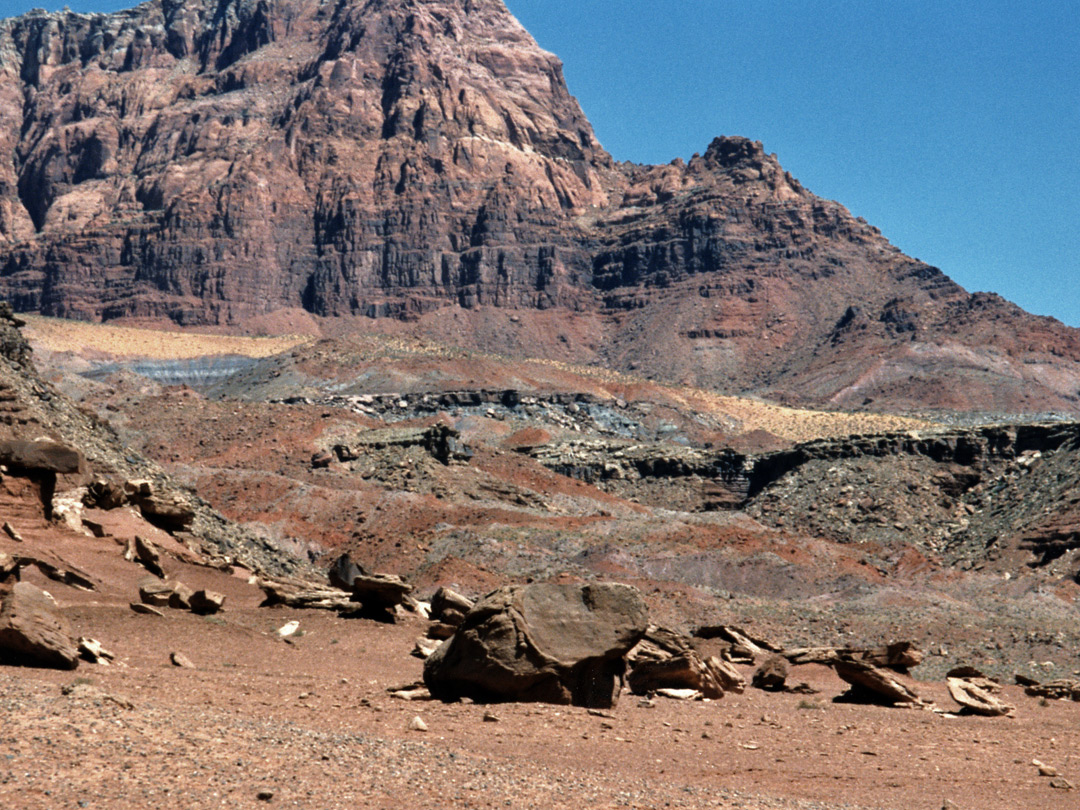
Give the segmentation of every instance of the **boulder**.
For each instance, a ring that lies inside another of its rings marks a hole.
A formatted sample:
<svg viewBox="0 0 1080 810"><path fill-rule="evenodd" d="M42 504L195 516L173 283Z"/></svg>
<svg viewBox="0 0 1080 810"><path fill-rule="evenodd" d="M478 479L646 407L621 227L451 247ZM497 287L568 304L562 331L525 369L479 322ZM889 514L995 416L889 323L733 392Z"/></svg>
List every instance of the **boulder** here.
<svg viewBox="0 0 1080 810"><path fill-rule="evenodd" d="M483 702L512 701L535 701L605 708L615 704L625 671L625 656L642 639L648 626L647 609L637 589L617 584L538 584L503 587L482 599L467 615L455 635L431 654L424 663L424 680L435 699L454 700L466 697Z"/></svg>
<svg viewBox="0 0 1080 810"><path fill-rule="evenodd" d="M839 677L851 685L851 689L838 699L848 702L884 704L888 705L905 704L922 705L922 701L916 693L898 681L885 671L863 661L849 660L833 661L833 666Z"/></svg>
<svg viewBox="0 0 1080 810"><path fill-rule="evenodd" d="M79 662L79 652L69 625L50 596L29 583L17 582L6 596L0 609L0 662L25 666L37 666L68 670L76 669Z"/></svg>
<svg viewBox="0 0 1080 810"><path fill-rule="evenodd" d="M1025 694L1032 697L1042 697L1050 699L1070 699L1074 701L1080 701L1080 680L1068 678L1054 680L1043 684L1020 675L1016 675L1016 680L1019 685L1024 686Z"/></svg>
<svg viewBox="0 0 1080 810"><path fill-rule="evenodd" d="M787 662L781 656L773 655L764 661L753 674L752 685L756 688L771 691L781 691L785 689L788 672Z"/></svg>
<svg viewBox="0 0 1080 810"><path fill-rule="evenodd" d="M215 592L207 590L199 590L192 594L190 600L190 608L192 612L201 615L208 615L216 613L222 610L225 599L225 595Z"/></svg>
<svg viewBox="0 0 1080 810"><path fill-rule="evenodd" d="M402 603L414 588L398 576L390 574L361 574L353 579L351 584L352 594L352 600L361 604L366 608L379 609L391 609Z"/></svg>

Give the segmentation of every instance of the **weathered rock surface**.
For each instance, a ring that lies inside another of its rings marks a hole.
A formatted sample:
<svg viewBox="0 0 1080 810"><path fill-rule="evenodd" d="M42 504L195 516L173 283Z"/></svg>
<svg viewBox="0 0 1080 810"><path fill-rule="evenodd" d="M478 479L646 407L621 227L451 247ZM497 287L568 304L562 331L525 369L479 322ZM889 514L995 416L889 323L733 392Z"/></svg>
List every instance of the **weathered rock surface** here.
<svg viewBox="0 0 1080 810"><path fill-rule="evenodd" d="M841 696L844 700L854 702L883 703L887 705L905 704L922 705L922 701L916 693L883 670L861 661L841 659L833 663L833 667L840 678L852 685L848 692Z"/></svg>
<svg viewBox="0 0 1080 810"><path fill-rule="evenodd" d="M191 611L197 614L204 615L210 615L218 612L223 609L224 604L226 597L222 594L212 591L203 589L194 592L190 598Z"/></svg>
<svg viewBox="0 0 1080 810"><path fill-rule="evenodd" d="M946 683L951 697L967 712L980 715L994 717L1012 715L1016 708L1002 700L999 696L1001 689L1000 684L976 671L970 671L964 670L952 670L947 674Z"/></svg>
<svg viewBox="0 0 1080 810"><path fill-rule="evenodd" d="M25 666L37 666L69 670L77 669L79 661L79 652L69 624L50 597L29 583L18 582L4 597L0 610L0 662Z"/></svg>
<svg viewBox="0 0 1080 810"><path fill-rule="evenodd" d="M841 405L955 406L978 401L1001 411L1077 410L1073 395L1080 386L1080 333L1050 319L1033 317L991 294L969 295L935 268L904 255L841 205L813 196L754 141L717 137L701 155L660 166L617 165L601 147L564 81L559 60L539 48L499 0L344 1L332 7L316 0L165 0L113 15L35 12L0 22L0 292L20 309L78 318L167 317L181 323L234 323L285 307L326 315L414 318L433 332L447 331L443 315L452 308L492 313L497 326L458 337L520 354L523 344L502 312L554 313L568 323L583 313L597 317L603 340L571 348L578 358L671 378Z"/></svg>
<svg viewBox="0 0 1080 810"><path fill-rule="evenodd" d="M782 691L785 687L788 674L788 668L785 659L777 655L773 655L766 659L755 671L752 678L752 685L756 688L771 691Z"/></svg>
<svg viewBox="0 0 1080 810"><path fill-rule="evenodd" d="M450 624L455 626L460 625L464 618L474 605L473 601L451 589L446 587L440 587L431 598L430 618L434 621Z"/></svg>
<svg viewBox="0 0 1080 810"><path fill-rule="evenodd" d="M632 692L639 695L666 689L689 689L698 691L706 698L714 699L722 697L726 691L743 692L746 683L735 669L716 657L702 658L693 647L689 638L666 628L650 627L645 636L628 655L629 670L626 681Z"/></svg>
<svg viewBox="0 0 1080 810"><path fill-rule="evenodd" d="M613 584L571 585L542 584L504 587L485 597L471 610L453 638L434 651L425 661L424 680L434 697L447 701L467 697L480 701L535 701L609 708L616 701L625 669L625 656L643 636L648 625L646 608L638 592L632 587Z"/></svg>

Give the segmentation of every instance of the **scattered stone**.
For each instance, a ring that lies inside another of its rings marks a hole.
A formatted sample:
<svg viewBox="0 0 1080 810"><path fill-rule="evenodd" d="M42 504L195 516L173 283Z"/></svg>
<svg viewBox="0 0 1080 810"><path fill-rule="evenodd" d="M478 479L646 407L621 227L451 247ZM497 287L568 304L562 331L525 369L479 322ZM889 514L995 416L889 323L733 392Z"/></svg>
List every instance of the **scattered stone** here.
<svg viewBox="0 0 1080 810"><path fill-rule="evenodd" d="M172 652L170 655L170 661L175 666L181 668L196 669L195 665L187 656L180 652Z"/></svg>
<svg viewBox="0 0 1080 810"><path fill-rule="evenodd" d="M1017 683L1025 687L1025 694L1032 697L1041 697L1049 699L1070 699L1074 701L1080 701L1080 680L1066 678L1058 679L1041 684L1034 680L1018 675L1015 676Z"/></svg>
<svg viewBox="0 0 1080 810"><path fill-rule="evenodd" d="M788 673L787 661L779 655L773 655L764 661L753 674L751 684L756 688L768 691L780 691L784 690Z"/></svg>
<svg viewBox="0 0 1080 810"><path fill-rule="evenodd" d="M115 654L105 649L100 642L92 638L80 637L77 642L77 649L79 654L82 659L94 664L107 665L116 658Z"/></svg>
<svg viewBox="0 0 1080 810"><path fill-rule="evenodd" d="M423 659L427 659L442 643L441 641L427 638L420 638L417 641L411 654L416 657Z"/></svg>
<svg viewBox="0 0 1080 810"><path fill-rule="evenodd" d="M471 610L453 638L439 647L424 663L424 681L437 699L452 700L467 697L480 701L536 701L606 708L616 703L625 670L625 657L647 630L647 610L637 589L619 584L536 584L504 587L486 596Z"/></svg>
<svg viewBox="0 0 1080 810"><path fill-rule="evenodd" d="M158 607L165 607L169 605L170 598L174 592L173 586L155 577L147 577L139 581L139 596L142 603Z"/></svg>
<svg viewBox="0 0 1080 810"><path fill-rule="evenodd" d="M393 688L387 690L390 694L392 698L408 701L427 701L432 700L431 692L422 683L416 683L405 686Z"/></svg>
<svg viewBox="0 0 1080 810"><path fill-rule="evenodd" d="M833 667L840 678L852 685L849 691L834 700L842 702L871 703L890 705L903 704L924 705L916 693L895 679L883 670L861 661L847 660L834 661Z"/></svg>
<svg viewBox="0 0 1080 810"><path fill-rule="evenodd" d="M318 609L335 610L339 612L350 612L356 610L356 603L352 601L348 592L335 588L330 588L305 582L301 583L286 582L259 578L255 583L264 591L265 599L260 606L284 605L288 607L303 609Z"/></svg>
<svg viewBox="0 0 1080 810"><path fill-rule="evenodd" d="M335 457L330 451L325 450L319 450L312 454L310 462L312 468L317 469L327 468L334 461Z"/></svg>
<svg viewBox="0 0 1080 810"><path fill-rule="evenodd" d="M660 688L655 691L656 695L671 699L688 701L701 700L705 697L700 690L692 689L664 688Z"/></svg>
<svg viewBox="0 0 1080 810"><path fill-rule="evenodd" d="M1032 765L1036 767L1040 775L1046 777L1055 777L1059 775L1057 769L1052 766L1046 764L1037 759L1032 759Z"/></svg>
<svg viewBox="0 0 1080 810"><path fill-rule="evenodd" d="M195 592L191 588L180 582L176 582L172 584L172 589L168 599L168 607L175 609L191 610L191 599Z"/></svg>
<svg viewBox="0 0 1080 810"><path fill-rule="evenodd" d="M69 625L50 596L29 583L17 582L0 605L0 662L23 666L37 666L68 670L76 669L79 662L79 653Z"/></svg>
<svg viewBox="0 0 1080 810"><path fill-rule="evenodd" d="M272 800L275 794L272 790L266 789L260 789L256 794L257 800L264 801L268 802Z"/></svg>
<svg viewBox="0 0 1080 810"><path fill-rule="evenodd" d="M164 580L165 574L160 561L160 554L155 544L150 540L136 534L133 544L134 559L152 574Z"/></svg>
<svg viewBox="0 0 1080 810"><path fill-rule="evenodd" d="M2 526L3 531L15 542L24 542L23 538L10 522L5 521Z"/></svg>
<svg viewBox="0 0 1080 810"><path fill-rule="evenodd" d="M1062 778L1054 778L1049 783L1051 788L1070 791L1076 788L1069 780Z"/></svg>
<svg viewBox="0 0 1080 810"><path fill-rule="evenodd" d="M863 652L862 658L865 662L874 666L885 667L904 674L910 669L919 665L924 660L924 653L911 641L901 641Z"/></svg>
<svg viewBox="0 0 1080 810"><path fill-rule="evenodd" d="M500 722L499 716L489 710L484 713L483 717L483 721L491 723Z"/></svg>
<svg viewBox="0 0 1080 810"><path fill-rule="evenodd" d="M959 667L947 672L946 681L951 697L962 706L965 712L986 716L1007 716L1014 712L1015 708L996 697L1001 690L1000 684L993 680L985 677L982 673L972 667Z"/></svg>
<svg viewBox="0 0 1080 810"><path fill-rule="evenodd" d="M419 716L415 716L410 722L407 728L412 731L424 732L428 732L428 726Z"/></svg>
<svg viewBox="0 0 1080 810"><path fill-rule="evenodd" d="M0 552L0 582L4 581L13 574L18 574L19 567L18 558L12 556L5 553Z"/></svg>
<svg viewBox="0 0 1080 810"><path fill-rule="evenodd" d="M152 615L160 617L164 617L165 614L160 610L155 607L146 604L133 602L128 605L132 611L139 614Z"/></svg>
<svg viewBox="0 0 1080 810"><path fill-rule="evenodd" d="M279 637L284 638L291 636L296 633L300 625L299 621L293 620L278 628L276 632Z"/></svg>
<svg viewBox="0 0 1080 810"><path fill-rule="evenodd" d="M151 524L166 531L180 531L188 529L194 521L195 511L191 505L177 497L165 497L157 495L150 495L139 499L138 504L143 517Z"/></svg>
<svg viewBox="0 0 1080 810"><path fill-rule="evenodd" d="M367 607L374 608L391 609L402 603L405 597L410 594L413 588L398 576L390 574L361 574L352 581L352 600Z"/></svg>
<svg viewBox="0 0 1080 810"><path fill-rule="evenodd" d="M123 485L117 482L104 479L98 479L93 481L88 485L86 494L83 499L84 505L90 508L98 508L104 510L111 510L123 506L128 497Z"/></svg>
<svg viewBox="0 0 1080 810"><path fill-rule="evenodd" d="M651 626L645 636L627 656L630 669L626 680L632 693L642 695L665 688L695 690L712 699L721 698L724 693L724 681L742 681L738 673L715 657L704 662L693 647L690 638L665 628Z"/></svg>
<svg viewBox="0 0 1080 810"><path fill-rule="evenodd" d="M214 614L222 610L226 598L225 595L213 591L205 590L200 590L193 593L190 599L191 611L200 615L207 615Z"/></svg>

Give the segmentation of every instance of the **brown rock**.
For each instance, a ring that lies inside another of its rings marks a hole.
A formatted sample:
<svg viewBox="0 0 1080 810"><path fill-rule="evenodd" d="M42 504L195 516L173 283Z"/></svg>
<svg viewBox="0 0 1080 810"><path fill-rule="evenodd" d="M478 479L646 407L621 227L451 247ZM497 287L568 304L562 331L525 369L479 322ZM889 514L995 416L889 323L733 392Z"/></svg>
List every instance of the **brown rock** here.
<svg viewBox="0 0 1080 810"><path fill-rule="evenodd" d="M729 679L731 673L719 659L710 658L708 662L702 660L694 648L689 638L666 628L650 627L645 636L627 656L629 667L627 682L632 692L641 695L666 689L687 689L699 692L705 697L712 699L721 698L724 693L724 681Z"/></svg>
<svg viewBox="0 0 1080 810"><path fill-rule="evenodd" d="M65 445L49 441L36 441L2 440L0 444L0 464L15 468L64 474L78 473L85 469L86 463L81 452Z"/></svg>
<svg viewBox="0 0 1080 810"><path fill-rule="evenodd" d="M453 638L439 647L424 663L424 680L434 697L447 701L466 697L483 701L537 701L608 708L616 701L625 666L625 657L647 630L647 612L639 593L629 586L610 584L570 585L543 584L504 587L485 597L471 610Z"/></svg>
<svg viewBox="0 0 1080 810"><path fill-rule="evenodd" d="M191 611L200 615L208 615L216 613L222 610L226 598L225 595L212 591L206 590L199 590L192 594L190 599Z"/></svg>
<svg viewBox="0 0 1080 810"><path fill-rule="evenodd" d="M194 520L195 516L194 508L177 498L152 495L138 500L139 507L142 514L147 521L156 526L167 531L180 531L188 528Z"/></svg>
<svg viewBox="0 0 1080 810"><path fill-rule="evenodd" d="M834 669L842 679L852 685L851 689L841 697L846 700L859 703L909 704L921 705L922 701L917 694L883 670L861 661L851 660L839 660L833 663Z"/></svg>
<svg viewBox="0 0 1080 810"><path fill-rule="evenodd" d="M449 588L440 587L431 598L431 618L434 620L456 625L460 624L464 617L474 605L473 601Z"/></svg>
<svg viewBox="0 0 1080 810"><path fill-rule="evenodd" d="M165 614L157 608L143 603L136 603L134 602L129 604L129 608L136 613L146 615L151 615L159 617L164 617Z"/></svg>
<svg viewBox="0 0 1080 810"><path fill-rule="evenodd" d="M366 607L377 608L393 608L400 604L414 588L396 575L386 574L361 574L352 580L352 599Z"/></svg>
<svg viewBox="0 0 1080 810"><path fill-rule="evenodd" d="M783 691L788 674L788 668L785 659L776 655L772 655L754 672L752 679L752 685L756 688L771 691Z"/></svg>
<svg viewBox="0 0 1080 810"><path fill-rule="evenodd" d="M952 698L964 708L967 712L985 716L1005 716L1013 713L1016 708L1001 700L994 694L1000 687L988 679L971 677L947 677L947 687Z"/></svg>
<svg viewBox="0 0 1080 810"><path fill-rule="evenodd" d="M160 553L156 545L150 540L136 534L132 547L135 560L155 576L163 579L165 575L160 559Z"/></svg>
<svg viewBox="0 0 1080 810"><path fill-rule="evenodd" d="M185 610L191 610L191 600L194 594L194 590L179 581L171 584L171 590L169 594L167 603L170 608Z"/></svg>
<svg viewBox="0 0 1080 810"><path fill-rule="evenodd" d="M12 525L9 521L4 521L2 528L5 533L13 540L16 542L24 542L22 537L16 529Z"/></svg>
<svg viewBox="0 0 1080 810"><path fill-rule="evenodd" d="M78 649L69 625L51 598L29 583L18 582L4 598L0 611L0 662L23 666L37 666L69 670L77 669L79 661Z"/></svg>
<svg viewBox="0 0 1080 810"><path fill-rule="evenodd" d="M169 605L170 599L174 592L174 586L157 578L147 577L139 582L139 596L142 603L158 607L164 607Z"/></svg>
<svg viewBox="0 0 1080 810"><path fill-rule="evenodd" d="M99 641L91 638L79 637L77 644L77 649L81 658L91 663L102 665L107 665L116 658L115 654L105 649Z"/></svg>
<svg viewBox="0 0 1080 810"><path fill-rule="evenodd" d="M187 656L180 652L172 652L170 655L170 660L173 665L180 668L196 669L194 664Z"/></svg>

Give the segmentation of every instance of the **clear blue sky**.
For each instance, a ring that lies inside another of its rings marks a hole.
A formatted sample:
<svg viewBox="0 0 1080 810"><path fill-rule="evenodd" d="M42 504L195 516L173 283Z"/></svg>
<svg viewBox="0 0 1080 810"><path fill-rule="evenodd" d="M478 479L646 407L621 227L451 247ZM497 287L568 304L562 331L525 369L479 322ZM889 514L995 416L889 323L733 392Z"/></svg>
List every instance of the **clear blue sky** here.
<svg viewBox="0 0 1080 810"><path fill-rule="evenodd" d="M970 290L994 290L1030 310L1080 327L1080 12L1074 0L952 0L506 0L507 4L544 47L562 57L568 82L593 124L601 142L616 159L655 164L702 151L716 134L742 135L761 141L809 190L842 203L877 226L902 250L940 268ZM51 0L0 0L0 17L35 6L61 7ZM131 4L113 0L67 0L74 10L114 10Z"/></svg>

